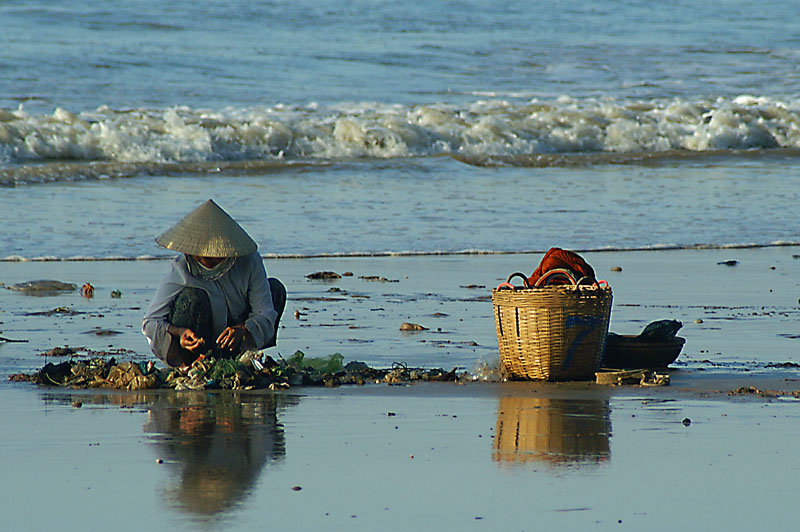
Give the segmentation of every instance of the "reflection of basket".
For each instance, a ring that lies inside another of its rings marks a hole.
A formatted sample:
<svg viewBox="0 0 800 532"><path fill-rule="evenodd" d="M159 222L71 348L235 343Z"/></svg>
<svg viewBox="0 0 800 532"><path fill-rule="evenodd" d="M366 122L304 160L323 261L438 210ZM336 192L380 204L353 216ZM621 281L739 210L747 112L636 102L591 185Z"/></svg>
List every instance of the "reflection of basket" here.
<svg viewBox="0 0 800 532"><path fill-rule="evenodd" d="M498 462L515 462L540 461L558 464L597 463L606 460L610 454L609 436L611 432L610 411L607 400L571 400L523 397L501 397L499 401L493 457Z"/></svg>
<svg viewBox="0 0 800 532"><path fill-rule="evenodd" d="M608 336L603 366L610 368L624 369L629 368L643 368L652 369L665 368L677 359L685 342L683 337L675 337L664 340L653 341L641 340L638 336L622 335L612 335Z"/></svg>
<svg viewBox="0 0 800 532"><path fill-rule="evenodd" d="M546 286L521 289L494 289L492 295L501 363L513 377L537 380L592 380L601 363L608 329L612 300L612 290L607 286L577 284Z"/></svg>

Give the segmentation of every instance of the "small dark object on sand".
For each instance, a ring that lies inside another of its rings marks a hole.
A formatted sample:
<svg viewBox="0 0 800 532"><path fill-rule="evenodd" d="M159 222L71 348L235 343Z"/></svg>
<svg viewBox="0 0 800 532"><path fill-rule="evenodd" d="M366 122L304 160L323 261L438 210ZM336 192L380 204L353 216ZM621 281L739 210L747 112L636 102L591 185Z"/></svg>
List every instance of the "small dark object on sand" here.
<svg viewBox="0 0 800 532"><path fill-rule="evenodd" d="M359 279L371 282L396 283L400 280L386 278L386 277L374 275L369 275L365 276L359 276Z"/></svg>
<svg viewBox="0 0 800 532"><path fill-rule="evenodd" d="M40 354L40 356L59 357L71 356L76 354L76 350L72 348L68 347L56 347Z"/></svg>
<svg viewBox="0 0 800 532"><path fill-rule="evenodd" d="M69 307L61 306L63 307L57 307L53 309L45 311L38 311L28 312L23 315L27 316L52 316L56 315L71 316L83 314L83 312L73 310Z"/></svg>
<svg viewBox="0 0 800 532"><path fill-rule="evenodd" d="M370 369L366 363L358 361L352 361L344 366L345 371L349 374L357 374L369 371Z"/></svg>
<svg viewBox="0 0 800 532"><path fill-rule="evenodd" d="M768 368L800 368L800 364L799 364L792 362L785 362L781 363L770 363L765 366Z"/></svg>
<svg viewBox="0 0 800 532"><path fill-rule="evenodd" d="M88 299L93 298L94 294L94 286L87 282L81 288L81 295L86 298Z"/></svg>
<svg viewBox="0 0 800 532"><path fill-rule="evenodd" d="M114 330L111 329L95 328L84 332L84 334L93 334L100 337L117 335L123 332Z"/></svg>
<svg viewBox="0 0 800 532"><path fill-rule="evenodd" d="M42 279L44 280L38 280L23 282L7 286L5 287L10 290L36 294L41 293L53 293L67 291L75 291L78 285L54 280Z"/></svg>
<svg viewBox="0 0 800 532"><path fill-rule="evenodd" d="M0 336L0 342L19 343L24 343L29 341L25 339L13 339Z"/></svg>
<svg viewBox="0 0 800 532"><path fill-rule="evenodd" d="M341 275L335 272L331 271L319 271L306 275L306 278L313 280L327 280L340 279Z"/></svg>

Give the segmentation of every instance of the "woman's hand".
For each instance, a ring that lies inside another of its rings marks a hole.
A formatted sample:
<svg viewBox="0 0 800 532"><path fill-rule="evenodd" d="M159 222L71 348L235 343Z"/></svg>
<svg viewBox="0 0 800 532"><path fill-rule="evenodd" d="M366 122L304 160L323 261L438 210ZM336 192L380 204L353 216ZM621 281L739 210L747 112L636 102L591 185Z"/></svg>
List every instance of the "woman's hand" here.
<svg viewBox="0 0 800 532"><path fill-rule="evenodd" d="M170 325L169 332L171 334L179 339L180 346L190 352L194 352L200 349L205 343L203 338L198 336L190 329L177 327Z"/></svg>
<svg viewBox="0 0 800 532"><path fill-rule="evenodd" d="M198 350L202 347L204 343L204 339L202 337L198 337L191 329L185 328L182 332L180 336L180 343L183 348L191 352L194 352Z"/></svg>
<svg viewBox="0 0 800 532"><path fill-rule="evenodd" d="M224 350L233 351L239 347L243 340L248 341L250 337L249 332L242 324L231 327L227 327L218 337L216 343L218 347Z"/></svg>

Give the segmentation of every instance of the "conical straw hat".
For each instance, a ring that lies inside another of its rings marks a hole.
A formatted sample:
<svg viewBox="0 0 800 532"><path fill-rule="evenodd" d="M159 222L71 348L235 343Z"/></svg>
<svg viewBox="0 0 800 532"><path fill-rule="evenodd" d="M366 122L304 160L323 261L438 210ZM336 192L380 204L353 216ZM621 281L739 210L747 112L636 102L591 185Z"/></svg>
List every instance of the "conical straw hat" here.
<svg viewBox="0 0 800 532"><path fill-rule="evenodd" d="M165 248L187 254L197 256L226 258L249 255L257 250L257 245L241 226L212 200L208 200L188 214L173 227L156 238L156 243Z"/></svg>

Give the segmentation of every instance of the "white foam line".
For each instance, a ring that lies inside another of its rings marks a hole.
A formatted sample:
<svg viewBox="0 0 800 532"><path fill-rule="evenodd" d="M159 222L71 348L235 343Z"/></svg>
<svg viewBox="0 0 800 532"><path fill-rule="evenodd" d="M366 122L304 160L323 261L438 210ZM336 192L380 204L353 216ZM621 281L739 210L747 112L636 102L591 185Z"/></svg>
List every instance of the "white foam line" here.
<svg viewBox="0 0 800 532"><path fill-rule="evenodd" d="M262 254L262 258L272 260L299 259L364 258L459 256L544 254L547 249L509 250L488 250L467 249L450 251L439 250L427 251L418 250L398 251L351 252L299 253L270 253ZM692 245L658 244L644 246L618 247L607 246L601 247L571 248L575 252L583 253L618 252L618 253L652 251L708 250L749 249L788 247L799 247L800 241L774 241L769 243L696 244ZM117 256L99 257L79 256L67 257L45 256L27 258L17 255L0 258L0 262L104 262L127 261L152 261L171 260L176 255L144 255L132 257Z"/></svg>

